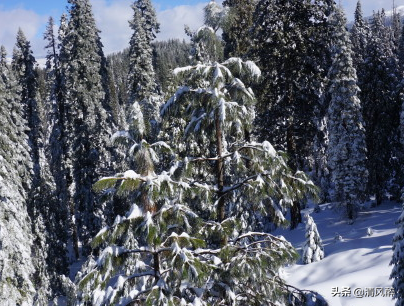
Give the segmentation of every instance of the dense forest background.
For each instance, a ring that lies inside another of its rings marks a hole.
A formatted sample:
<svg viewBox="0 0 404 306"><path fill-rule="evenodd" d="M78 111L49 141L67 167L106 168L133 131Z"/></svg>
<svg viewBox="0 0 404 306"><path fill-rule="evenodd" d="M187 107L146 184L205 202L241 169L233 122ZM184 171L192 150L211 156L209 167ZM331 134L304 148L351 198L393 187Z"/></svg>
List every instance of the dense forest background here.
<svg viewBox="0 0 404 306"><path fill-rule="evenodd" d="M198 29L185 28L189 41L154 41L159 25L150 0L136 0L132 5L133 17L129 24L133 32L128 48L105 57L89 0L68 0L68 10L56 27L54 19L50 18L44 37L48 54L45 67L38 66L23 32L19 30L10 62L3 46L0 55L0 304L9 305L305 305L315 297L319 303L327 304L317 293L289 287L278 275L279 268L296 260L297 253L286 240L271 235L271 230L282 225L295 229L302 220L301 210L313 202L335 202L347 222L354 222L363 202L371 201L376 205L387 199L399 202L404 184L403 154L404 136L404 34L401 17L397 12L378 11L370 18L363 18L359 1L349 32L344 14L334 1L226 0L222 6L212 0L205 8L205 24ZM399 302L403 300L399 252L395 253L393 274ZM305 255L305 261L319 260L323 255L320 250ZM317 232L312 219L308 219L313 232Z"/></svg>

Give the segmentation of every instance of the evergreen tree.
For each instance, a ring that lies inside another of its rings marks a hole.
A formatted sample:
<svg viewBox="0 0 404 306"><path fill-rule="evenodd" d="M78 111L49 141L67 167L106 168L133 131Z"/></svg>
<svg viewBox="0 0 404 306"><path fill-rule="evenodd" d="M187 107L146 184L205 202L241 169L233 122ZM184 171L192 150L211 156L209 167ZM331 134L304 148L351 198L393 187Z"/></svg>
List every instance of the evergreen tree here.
<svg viewBox="0 0 404 306"><path fill-rule="evenodd" d="M393 279L393 287L395 291L395 298L397 299L395 305L400 306L404 305L404 269L403 271L404 263L403 256L404 246L403 241L404 243L404 233L403 229L404 221L404 209L397 221L398 227L393 239L393 247L392 245L393 253L392 259L389 265L394 265L389 279Z"/></svg>
<svg viewBox="0 0 404 306"><path fill-rule="evenodd" d="M306 215L306 231L305 238L306 236L306 241L303 247L303 263L306 264L319 261L324 258L324 251L321 238L318 232L317 227L313 219L310 215Z"/></svg>
<svg viewBox="0 0 404 306"><path fill-rule="evenodd" d="M366 51L366 56L362 72L361 91L360 98L363 108L363 117L365 122L366 132L366 140L369 176L368 193L375 195L377 204L380 204L387 187L387 183L391 177L395 167L393 166L392 162L395 158L393 149L398 141L399 112L400 106L398 99L397 87L398 83L397 74L397 60L393 52L394 48L390 36L390 30L385 24L385 17L384 12L378 12L374 14L371 24L371 29L372 33Z"/></svg>
<svg viewBox="0 0 404 306"><path fill-rule="evenodd" d="M110 78L110 85L111 99L116 99L116 102L114 102L116 109L113 111L116 112L115 118L117 118L117 124L121 129L125 129L127 124L126 111L126 106L129 100L129 88L128 84L129 64L129 49L124 49L123 51L108 55L107 60Z"/></svg>
<svg viewBox="0 0 404 306"><path fill-rule="evenodd" d="M40 179L40 161L39 152L40 148L43 144L41 126L39 118L37 95L38 80L38 76L35 70L36 61L32 54L30 43L26 38L22 30L20 28L17 35L17 42L13 52L12 65L13 70L16 74L17 81L21 87L21 102L23 106L23 117L28 123L29 130L28 134L31 148L31 153L34 166L34 184L37 184Z"/></svg>
<svg viewBox="0 0 404 306"><path fill-rule="evenodd" d="M125 217L118 216L113 226L104 228L93 240L94 247L102 245L104 249L96 260L90 258L78 279L79 291L79 304L137 303L155 305L188 305L192 303L202 305L264 305L285 300L287 288L278 275L278 268L294 259L296 253L284 239L261 232L253 232L261 225L247 221L258 219L268 211L273 211L270 217L280 223L284 220L281 209L315 188L302 172L293 174L287 166L282 154L276 152L270 143L245 142L244 132L253 126L255 98L250 88L245 87L241 79L250 80L258 78L259 70L252 62L244 62L233 58L221 64L217 63L192 66L176 69L175 73L184 83L163 107L162 114L169 125L173 118L184 118L184 128L178 136L186 139L186 143L178 143L174 137L171 147L166 141L149 144L144 140L134 145L133 150L137 157L138 169L102 179L94 186L99 190L117 189L119 193L134 191L140 194L139 188L146 188L144 195L149 201L139 199ZM156 174L153 165L159 155L155 153L159 147L171 155L166 170ZM146 202L155 202L153 206L145 206Z"/></svg>
<svg viewBox="0 0 404 306"><path fill-rule="evenodd" d="M310 172L314 166L313 161L316 157L314 141L319 131L327 106L321 104L326 76L326 71L330 64L329 48L330 34L333 30L329 22L329 16L335 9L334 1L313 1L269 0L262 0L258 2L254 16L254 32L253 57L262 71L262 79L257 89L260 103L257 124L259 128L258 133L262 139L268 139L278 148L285 150L289 156L289 166L293 169L304 169ZM300 206L296 202L291 213L291 227L295 228L301 221Z"/></svg>
<svg viewBox="0 0 404 306"><path fill-rule="evenodd" d="M224 50L224 54L225 58L234 57L246 57L253 43L251 34L253 23L253 16L258 1L254 0L225 0L223 3L224 7L228 9L227 15L224 21L222 37L225 45Z"/></svg>
<svg viewBox="0 0 404 306"><path fill-rule="evenodd" d="M113 119L110 113L106 60L104 56L98 30L96 26L90 2L86 0L69 0L70 5L68 27L60 34L63 38L60 55L61 71L63 83L63 126L62 143L66 185L66 201L63 205L68 205L70 213L70 225L75 256L79 258L79 241L83 242L84 254L88 249L90 239L99 229L104 221L104 210L101 206L91 188L97 176L109 169L112 159L107 147L113 124Z"/></svg>
<svg viewBox="0 0 404 306"><path fill-rule="evenodd" d="M224 10L213 0L204 7L204 25L199 28L195 31L193 31L187 26L185 26L185 33L190 37L191 43L191 49L190 51L193 64L200 63L212 63L216 61L223 61L223 43L217 35L217 31L222 27L226 14Z"/></svg>
<svg viewBox="0 0 404 306"><path fill-rule="evenodd" d="M28 213L28 192L32 185L32 163L27 133L27 123L23 117L23 106L21 102L21 88L7 64L5 47L1 46L0 53L0 172L0 262L2 272L0 276L0 304L5 305L33 305L36 292L33 281L35 272L35 260L32 256L33 240L30 217Z"/></svg>
<svg viewBox="0 0 404 306"><path fill-rule="evenodd" d="M401 20L401 16L394 5L394 1L393 4L393 11L391 17L391 39L393 46L395 52L398 47L399 43L401 34L401 27L402 29Z"/></svg>
<svg viewBox="0 0 404 306"><path fill-rule="evenodd" d="M352 27L350 32L350 36L352 44L353 58L354 68L358 69L357 70L359 82L361 80L361 76L363 67L362 66L364 63L366 50L370 37L370 30L369 26L367 22L363 17L361 2L358 0L354 16L354 23Z"/></svg>
<svg viewBox="0 0 404 306"><path fill-rule="evenodd" d="M171 88L173 81L172 71L177 67L186 66L190 64L189 51L191 47L189 42L184 41L186 40L181 41L177 39L171 39L167 41L158 41L153 43L154 55L154 62L156 74L157 82L163 92L167 93Z"/></svg>
<svg viewBox="0 0 404 306"><path fill-rule="evenodd" d="M17 35L17 42L13 52L12 67L16 75L16 78L21 88L21 103L23 107L23 115L27 122L27 131L29 142L31 159L33 164L32 184L29 189L27 202L28 206L28 212L32 220L36 220L31 224L34 237L34 242L32 250L36 270L34 276L34 284L37 290L37 303L41 304L46 302L50 295L50 277L58 278L53 268L53 264L59 260L52 256L49 246L54 250L58 250L58 245L51 242L49 234L53 232L52 221L50 211L55 207L57 202L55 196L55 185L50 174L50 169L45 157L44 146L44 135L40 119L38 102L39 96L38 74L35 68L36 63L31 51L30 44L26 39L24 34L20 29Z"/></svg>
<svg viewBox="0 0 404 306"><path fill-rule="evenodd" d="M365 194L368 175L366 167L366 151L365 132L360 101L358 97L359 93L356 72L353 67L351 46L347 32L345 27L346 21L341 11L337 11L332 20L335 22L337 31L334 34L334 43L332 47L333 58L333 62L328 74L329 81L328 90L330 97L328 116L329 145L328 150L328 161L332 174L332 178L335 185L335 191L336 199L342 202L346 210L346 213L349 219L355 218L358 205L365 200Z"/></svg>
<svg viewBox="0 0 404 306"><path fill-rule="evenodd" d="M135 105L139 103L146 119L146 131L144 131L148 137L155 138L158 130L159 113L158 113L160 105L156 80L153 64L153 53L152 42L155 38L159 30L159 24L157 21L156 14L150 0L137 0L132 6L134 14L130 24L133 33L130 41L129 58L129 77L130 99L127 112L128 127L134 135L140 131L133 131L131 119L137 115L133 113L139 108ZM143 138L142 133L137 137Z"/></svg>
<svg viewBox="0 0 404 306"><path fill-rule="evenodd" d="M404 95L404 28L401 28L401 34L399 40L397 49L398 71L398 79L399 83L397 91L399 101L403 101ZM401 179L399 182L401 187L403 180L402 173L404 173L403 167L401 167L404 157L402 153L402 149L404 146L404 106L403 102L399 102L401 105L399 123L399 129L398 134L399 139L398 154L398 162L401 164L396 168L401 170Z"/></svg>
<svg viewBox="0 0 404 306"><path fill-rule="evenodd" d="M62 80L60 68L58 40L54 31L55 26L53 18L50 16L44 37L47 43L45 47L47 51L45 71L45 79L47 91L46 102L48 108L46 117L49 135L46 139L45 155L49 164L49 172L48 176L52 175L52 178L48 178L48 181L54 181L54 195L53 200L55 203L50 204L47 210L46 227L48 238L48 243L49 249L47 261L49 270L52 276L51 283L55 295L63 294L63 288L61 280L61 275L67 275L69 263L67 246L69 237L68 232L69 226L68 222L69 216L67 205L60 205L60 203L66 203L66 182L64 176L63 147L61 146L63 139L64 126L63 121L63 105ZM60 29L63 31L63 24Z"/></svg>
<svg viewBox="0 0 404 306"><path fill-rule="evenodd" d="M223 23L226 13L222 6L218 4L215 0L211 0L204 8L204 24L209 27L212 28L215 33L223 26Z"/></svg>

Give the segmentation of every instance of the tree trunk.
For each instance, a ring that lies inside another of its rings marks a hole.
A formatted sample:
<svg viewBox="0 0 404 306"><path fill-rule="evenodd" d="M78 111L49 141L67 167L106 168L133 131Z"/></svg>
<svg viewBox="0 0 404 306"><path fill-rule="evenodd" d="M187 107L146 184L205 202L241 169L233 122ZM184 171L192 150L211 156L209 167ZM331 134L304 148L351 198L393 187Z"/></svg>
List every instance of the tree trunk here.
<svg viewBox="0 0 404 306"><path fill-rule="evenodd" d="M220 121L218 110L215 115L216 135L217 156L218 158L216 164L216 171L218 191L218 195L219 199L217 209L217 218L218 222L222 222L225 218L225 201L223 196L224 178L224 165L222 157L223 153L222 128Z"/></svg>
<svg viewBox="0 0 404 306"><path fill-rule="evenodd" d="M287 143L287 152L289 156L289 166L293 171L293 172L297 171L296 149L296 145L294 139L294 129L293 118L291 118L289 124L287 128L287 133L286 137ZM293 201L293 203L290 209L291 217L291 223L290 227L291 229L295 229L298 225L298 224L302 222L301 211L300 203L297 201Z"/></svg>

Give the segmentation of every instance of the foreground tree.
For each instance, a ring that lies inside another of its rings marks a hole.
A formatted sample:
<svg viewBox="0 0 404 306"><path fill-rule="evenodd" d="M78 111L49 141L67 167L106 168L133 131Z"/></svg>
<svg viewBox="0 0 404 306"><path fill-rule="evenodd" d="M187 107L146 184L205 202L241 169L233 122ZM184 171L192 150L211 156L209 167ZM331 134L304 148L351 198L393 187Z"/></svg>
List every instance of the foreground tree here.
<svg viewBox="0 0 404 306"><path fill-rule="evenodd" d="M346 22L342 12L338 10L332 18L337 30L334 34L334 39L332 47L333 58L333 62L328 74L329 81L328 90L330 97L330 102L328 112L328 127L329 135L328 162L332 175L332 180L335 185L335 190L336 200L342 203L346 214L349 219L355 219L359 204L365 200L368 172L366 168L366 147L364 123L362 117L362 112L361 103L358 97L359 93L356 72L353 67L351 46L345 26Z"/></svg>
<svg viewBox="0 0 404 306"><path fill-rule="evenodd" d="M104 247L98 260L90 259L78 280L80 304L90 302L94 305L108 303L159 305L264 305L287 300L287 288L279 277L278 270L282 265L295 259L296 254L290 244L283 239L254 229L260 229L267 218L279 224L285 220L281 211L296 199L301 199L308 192L315 192L315 187L302 172L293 173L287 166L284 157L267 142L260 143L245 140L245 134L253 126L255 98L251 90L240 80L257 79L260 70L252 63L233 58L221 64L217 63L175 69L175 73L184 83L166 103L162 110L163 118L167 118L167 127L176 122L175 134L170 130L163 130L170 141L151 144L143 141L134 145L133 150L138 161L143 161L141 168L102 179L94 186L99 190L109 190L116 187L119 192L139 191L145 187L148 201L139 199L125 217L118 216L113 226L104 228L93 240L93 247ZM158 146L170 156L167 170L155 174L152 160L156 161ZM177 142L185 137L186 143ZM156 205L143 205L152 202Z"/></svg>

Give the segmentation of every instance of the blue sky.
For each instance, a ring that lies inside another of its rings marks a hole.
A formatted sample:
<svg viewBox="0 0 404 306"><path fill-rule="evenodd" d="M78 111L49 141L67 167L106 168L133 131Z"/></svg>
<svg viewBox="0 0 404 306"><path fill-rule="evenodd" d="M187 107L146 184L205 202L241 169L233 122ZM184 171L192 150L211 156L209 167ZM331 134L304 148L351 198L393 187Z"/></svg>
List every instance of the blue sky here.
<svg viewBox="0 0 404 306"><path fill-rule="evenodd" d="M57 24L67 5L67 0L0 0L0 44L4 45L10 55L15 43L15 36L20 26L30 41L36 57L43 57L45 53L43 48L44 44L42 37L48 17L53 15ZM100 31L105 53L109 53L121 50L127 46L131 34L128 25L128 21L131 17L132 12L129 6L134 0L91 0L95 17ZM182 39L186 37L183 30L185 24L194 29L198 28L203 22L203 8L209 0L176 0L152 0L157 12L159 21L161 25L161 33L158 35L158 39L178 38ZM371 15L372 11L384 7L387 11L392 8L392 0L362 0L362 6L365 16ZM342 5L346 11L348 20L352 20L357 0L341 0ZM397 6L404 5L404 0L395 0Z"/></svg>
<svg viewBox="0 0 404 306"><path fill-rule="evenodd" d="M39 14L56 14L60 15L64 10L67 4L67 0L0 0L0 9L5 9L7 10L17 8L21 8L35 11ZM172 8L179 5L194 5L204 1L198 0L179 1L177 0L154 0L152 1L156 8L160 10L164 10ZM109 4L120 0L105 0L106 3Z"/></svg>
<svg viewBox="0 0 404 306"><path fill-rule="evenodd" d="M8 10L18 8L29 10L32 10L41 15L60 15L64 10L68 0L0 0L0 10ZM194 5L204 1L198 0L153 0L152 2L158 10L166 10L181 5ZM383 7L388 10L392 7L392 0L362 0L362 6L365 14L370 14L374 10ZM347 14L351 15L356 4L356 0L342 0L341 2L343 6L347 10ZM404 0L395 0L397 6L404 5ZM108 4L121 1L119 0L102 0ZM349 15L348 18L351 19Z"/></svg>

